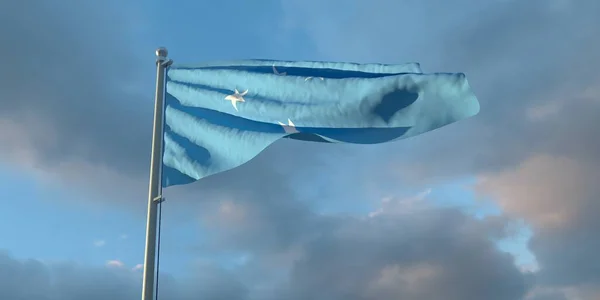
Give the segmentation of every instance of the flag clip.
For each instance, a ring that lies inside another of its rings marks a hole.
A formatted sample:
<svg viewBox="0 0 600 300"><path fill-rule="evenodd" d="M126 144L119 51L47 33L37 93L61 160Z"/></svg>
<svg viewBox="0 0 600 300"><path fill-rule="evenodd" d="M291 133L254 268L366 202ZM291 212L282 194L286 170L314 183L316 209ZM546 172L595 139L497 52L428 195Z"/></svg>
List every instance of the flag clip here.
<svg viewBox="0 0 600 300"><path fill-rule="evenodd" d="M161 196L163 195L160 195L153 199L154 202L161 203L165 201L166 199Z"/></svg>

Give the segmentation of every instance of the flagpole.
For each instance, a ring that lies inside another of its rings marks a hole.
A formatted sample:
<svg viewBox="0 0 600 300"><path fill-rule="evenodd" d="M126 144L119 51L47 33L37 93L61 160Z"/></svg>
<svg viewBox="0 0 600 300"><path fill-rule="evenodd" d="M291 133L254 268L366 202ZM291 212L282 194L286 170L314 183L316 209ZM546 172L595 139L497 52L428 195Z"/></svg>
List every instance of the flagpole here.
<svg viewBox="0 0 600 300"><path fill-rule="evenodd" d="M164 111L165 81L166 69L173 62L167 58L168 52L166 48L158 48L156 51L156 68L157 72L154 115L150 175L146 232L146 238L142 290L142 300L154 300L155 284L157 237L157 221L158 204L163 201L161 180L162 176L163 131Z"/></svg>

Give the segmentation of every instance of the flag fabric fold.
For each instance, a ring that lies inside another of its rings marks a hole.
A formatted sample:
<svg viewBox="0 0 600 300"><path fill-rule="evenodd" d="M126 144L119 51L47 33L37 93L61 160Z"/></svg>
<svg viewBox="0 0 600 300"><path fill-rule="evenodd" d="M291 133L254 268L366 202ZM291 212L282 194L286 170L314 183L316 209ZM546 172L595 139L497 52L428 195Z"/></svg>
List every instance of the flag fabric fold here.
<svg viewBox="0 0 600 300"><path fill-rule="evenodd" d="M463 73L423 73L417 63L398 65L256 60L245 60L190 66L171 66L167 72L165 104L165 116L162 187L191 183L205 177L235 168L249 161L271 144L282 138L331 143L375 144L392 141L418 135L475 115L479 112L479 104Z"/></svg>

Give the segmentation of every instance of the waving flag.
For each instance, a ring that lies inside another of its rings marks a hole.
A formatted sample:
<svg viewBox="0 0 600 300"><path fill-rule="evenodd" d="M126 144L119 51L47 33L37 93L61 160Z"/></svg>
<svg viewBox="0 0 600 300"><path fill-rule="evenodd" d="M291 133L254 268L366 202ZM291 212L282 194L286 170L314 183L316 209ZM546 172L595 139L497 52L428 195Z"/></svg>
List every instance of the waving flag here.
<svg viewBox="0 0 600 300"><path fill-rule="evenodd" d="M422 73L418 64L393 65L255 60L249 60L191 66L173 66L168 69L166 83L164 143L162 178L163 187L190 183L205 177L237 167L249 161L271 144L282 138L331 143L373 144L387 142L418 135L475 115L479 112L479 103L469 87L465 75L460 73Z"/></svg>

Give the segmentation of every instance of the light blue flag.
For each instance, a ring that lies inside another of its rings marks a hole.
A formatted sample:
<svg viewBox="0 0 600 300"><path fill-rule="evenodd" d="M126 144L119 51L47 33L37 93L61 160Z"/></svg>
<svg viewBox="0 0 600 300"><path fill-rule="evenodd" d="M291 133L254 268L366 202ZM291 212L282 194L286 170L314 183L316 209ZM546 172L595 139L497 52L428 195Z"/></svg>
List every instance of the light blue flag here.
<svg viewBox="0 0 600 300"><path fill-rule="evenodd" d="M191 183L207 176L233 169L249 161L271 144L282 138L332 143L373 144L387 142L418 135L475 115L479 112L479 103L469 87L465 75L460 73L441 73L423 74L418 64L395 65L257 60L247 60L191 66L172 66L167 73L162 187Z"/></svg>

